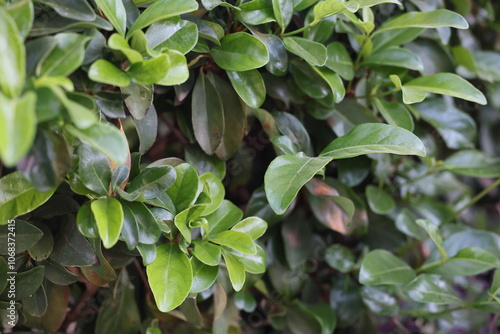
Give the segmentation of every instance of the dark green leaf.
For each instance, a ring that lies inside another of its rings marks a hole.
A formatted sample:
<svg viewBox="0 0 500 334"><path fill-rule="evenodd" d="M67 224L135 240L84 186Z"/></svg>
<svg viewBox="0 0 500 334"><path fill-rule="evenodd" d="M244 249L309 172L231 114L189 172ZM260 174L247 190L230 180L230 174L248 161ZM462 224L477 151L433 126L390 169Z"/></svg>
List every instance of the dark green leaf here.
<svg viewBox="0 0 500 334"><path fill-rule="evenodd" d="M82 205L78 211L76 219L76 224L79 231L82 235L88 238L95 238L99 237L99 234L96 220L90 206L91 201L87 201Z"/></svg>
<svg viewBox="0 0 500 334"><path fill-rule="evenodd" d="M333 42L327 45L327 57L325 65L329 68L334 71L346 80L352 80L354 76L354 73L352 61L348 52L343 44L339 42Z"/></svg>
<svg viewBox="0 0 500 334"><path fill-rule="evenodd" d="M132 83L130 86L121 88L122 93L129 95L125 100L125 103L129 111L135 119L142 119L146 113L152 105L153 99L153 86L143 86Z"/></svg>
<svg viewBox="0 0 500 334"><path fill-rule="evenodd" d="M423 64L421 60L418 55L407 49L395 46L394 46L372 53L364 62L365 65L371 66L375 65L380 66L389 66L406 68L412 70L419 71L423 71Z"/></svg>
<svg viewBox="0 0 500 334"><path fill-rule="evenodd" d="M52 233L50 229L45 224L41 223L35 223L34 225L43 232L43 236L32 246L28 249L28 253L29 253L31 257L37 261L42 261L49 257L49 256L52 251L54 245L54 241ZM17 235L17 228L16 230L16 237ZM0 229L2 228L0 225ZM17 244L17 239L16 242Z"/></svg>
<svg viewBox="0 0 500 334"><path fill-rule="evenodd" d="M111 173L111 167L110 162L104 154L98 152L88 145L82 144L79 148L79 175L82 182L87 188L101 195L106 195L110 191Z"/></svg>
<svg viewBox="0 0 500 334"><path fill-rule="evenodd" d="M39 266L29 270L17 273L15 276L15 285L16 287L14 300L19 300L27 298L31 295L35 293L41 285L44 277L44 266ZM7 300L8 290L5 290L0 297L3 300Z"/></svg>
<svg viewBox="0 0 500 334"><path fill-rule="evenodd" d="M360 284L369 285L392 285L405 284L409 282L415 277L415 273L407 264L391 253L385 250L374 250L367 254L362 261L359 277Z"/></svg>
<svg viewBox="0 0 500 334"><path fill-rule="evenodd" d="M365 304L370 310L372 312L378 315L392 316L396 316L399 311L398 304L396 298L392 296L388 293L379 287L365 286L361 290L361 296Z"/></svg>
<svg viewBox="0 0 500 334"><path fill-rule="evenodd" d="M265 45L258 39L247 33L241 32L236 32L222 38L221 42L221 46L214 47L210 52L216 63L222 68L228 71L245 71L261 67L267 64L269 60L269 54Z"/></svg>
<svg viewBox="0 0 500 334"><path fill-rule="evenodd" d="M9 254L8 248L12 248L12 243L15 242L15 253L18 254L23 252L34 246L43 236L43 232L38 228L31 224L22 220L15 220L13 225L0 225L0 246L1 244L0 254L5 255ZM5 224L7 224L8 220L5 220ZM10 227L8 226L14 226L14 228Z"/></svg>
<svg viewBox="0 0 500 334"><path fill-rule="evenodd" d="M127 185L127 191L132 194L143 194L146 199L154 198L156 196L165 191L175 183L176 173L174 168L170 166L161 166L159 167L154 167L146 168L135 178Z"/></svg>
<svg viewBox="0 0 500 334"><path fill-rule="evenodd" d="M147 152L153 145L157 138L158 121L157 114L155 107L152 105L147 111L145 116L141 119L133 119L139 138L139 153L143 154Z"/></svg>
<svg viewBox="0 0 500 334"><path fill-rule="evenodd" d="M43 285L41 285L36 292L26 298L22 299L23 308L26 312L33 316L39 317L44 315L47 309L47 297Z"/></svg>
<svg viewBox="0 0 500 334"><path fill-rule="evenodd" d="M250 71L237 72L231 71L227 72L229 78L234 88L242 100L249 106L253 108L259 108L265 100L266 94L266 89L261 74L256 70L248 70Z"/></svg>

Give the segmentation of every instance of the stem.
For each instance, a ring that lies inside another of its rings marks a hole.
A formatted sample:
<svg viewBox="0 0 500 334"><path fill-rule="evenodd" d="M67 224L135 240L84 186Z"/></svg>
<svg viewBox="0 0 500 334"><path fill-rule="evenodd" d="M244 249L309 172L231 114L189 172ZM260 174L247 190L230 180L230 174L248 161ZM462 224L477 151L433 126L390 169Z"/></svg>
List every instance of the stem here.
<svg viewBox="0 0 500 334"><path fill-rule="evenodd" d="M415 269L415 272L418 274L422 273L422 272L431 270L439 267L444 265L447 261L448 260L440 260L442 261L438 261L430 263L426 265L424 265L419 268Z"/></svg>
<svg viewBox="0 0 500 334"><path fill-rule="evenodd" d="M498 179L478 194L473 198L465 205L455 213L455 217L456 217L465 210L477 202L485 196L491 191L495 188L500 185L500 179Z"/></svg>
<svg viewBox="0 0 500 334"><path fill-rule="evenodd" d="M293 31L286 33L282 33L281 35L282 37L286 37L290 36L295 35L302 32L315 25L317 23L313 24L315 22L312 22L312 23L308 25Z"/></svg>

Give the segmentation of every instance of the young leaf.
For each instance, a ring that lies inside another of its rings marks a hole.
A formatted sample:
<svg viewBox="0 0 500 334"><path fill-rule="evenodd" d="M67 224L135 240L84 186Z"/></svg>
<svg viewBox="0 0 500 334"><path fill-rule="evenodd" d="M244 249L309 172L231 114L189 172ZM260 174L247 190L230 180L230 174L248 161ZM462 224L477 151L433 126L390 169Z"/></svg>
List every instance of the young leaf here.
<svg viewBox="0 0 500 334"><path fill-rule="evenodd" d="M237 32L224 36L221 41L221 46L213 47L210 52L215 62L222 68L228 71L245 71L262 67L269 61L269 54L265 45L258 39L247 33L241 32Z"/></svg>
<svg viewBox="0 0 500 334"><path fill-rule="evenodd" d="M112 85L120 87L125 87L130 85L130 79L127 74L116 67L111 63L103 59L99 59L93 63L89 69L88 75L91 80L98 82Z"/></svg>
<svg viewBox="0 0 500 334"><path fill-rule="evenodd" d="M224 258L229 275L230 280L235 291L240 291L242 288L246 278L244 265L242 264L237 256L229 252L222 248L222 254Z"/></svg>
<svg viewBox="0 0 500 334"><path fill-rule="evenodd" d="M170 65L170 60L165 53L155 58L149 59L134 63L129 69L127 73L134 82L140 85L150 85L158 83L166 76L171 64Z"/></svg>
<svg viewBox="0 0 500 334"><path fill-rule="evenodd" d="M146 268L149 283L157 304L158 308L161 312L169 312L178 306L183 302L190 292L193 280L193 273L191 264L188 258L180 249L178 245L174 243L167 243L157 247L157 255L155 260L149 265Z"/></svg>
<svg viewBox="0 0 500 334"><path fill-rule="evenodd" d="M427 12L411 12L403 14L389 21L384 24L371 35L374 36L388 30L410 28L428 28L451 27L459 29L468 29L468 22L460 15L449 10L443 9L438 9L438 10Z"/></svg>
<svg viewBox="0 0 500 334"><path fill-rule="evenodd" d="M193 248L192 252L193 256L202 262L209 266L217 266L221 261L221 247L208 242L209 241L204 241L192 240Z"/></svg>
<svg viewBox="0 0 500 334"><path fill-rule="evenodd" d="M255 240L264 234L267 228L267 223L262 219L258 217L249 217L234 225L230 230L240 232L247 234L252 240Z"/></svg>
<svg viewBox="0 0 500 334"><path fill-rule="evenodd" d="M338 0L326 0L315 5L313 9L314 13L314 20L312 24L316 24L322 19L326 17L342 13L348 11L352 13L356 12L359 8L358 2L349 2L345 3Z"/></svg>
<svg viewBox="0 0 500 334"><path fill-rule="evenodd" d="M210 241L217 244L229 247L243 253L252 255L256 254L256 249L255 245L250 237L244 233L230 230L219 233L209 238Z"/></svg>
<svg viewBox="0 0 500 334"><path fill-rule="evenodd" d="M288 155L280 156L274 159L269 166L266 172L264 182L266 195L272 209L279 214L283 214L290 205L303 185L324 168L332 159L328 157L308 157L300 153L293 155Z"/></svg>
<svg viewBox="0 0 500 334"><path fill-rule="evenodd" d="M425 156L425 148L420 139L410 132L404 129L386 124L369 123L355 126L352 130L330 143L322 152L319 156L325 156L337 159L350 158L364 154L375 153L390 153L404 155L412 155Z"/></svg>
<svg viewBox="0 0 500 334"><path fill-rule="evenodd" d="M380 249L372 251L365 256L362 262L359 277L360 284L371 285L391 285L406 284L415 278L415 273L407 264L391 253L385 250Z"/></svg>
<svg viewBox="0 0 500 334"><path fill-rule="evenodd" d="M432 303L440 305L443 304L456 304L461 305L462 301L452 287L438 275L428 274L421 274L406 286L405 290L412 299L418 302L425 303Z"/></svg>
<svg viewBox="0 0 500 334"><path fill-rule="evenodd" d="M159 0L156 1L144 11L129 29L127 37L130 37L136 31L150 25L155 22L182 14L197 10L198 8L198 3L194 0Z"/></svg>
<svg viewBox="0 0 500 334"><path fill-rule="evenodd" d="M126 25L127 21L127 14L122 0L95 0L96 4L117 31L121 36L125 36Z"/></svg>
<svg viewBox="0 0 500 334"><path fill-rule="evenodd" d="M101 239L102 239L104 247L110 248L116 244L120 235L123 224L123 220L124 216L121 204L116 198L104 198L96 200L91 203L91 208L95 218Z"/></svg>
<svg viewBox="0 0 500 334"><path fill-rule="evenodd" d="M0 35L0 44L3 50L0 54L0 90L8 97L13 98L20 94L24 84L25 76L25 61L26 55L22 40L15 22L2 5L0 9L0 31L3 31Z"/></svg>

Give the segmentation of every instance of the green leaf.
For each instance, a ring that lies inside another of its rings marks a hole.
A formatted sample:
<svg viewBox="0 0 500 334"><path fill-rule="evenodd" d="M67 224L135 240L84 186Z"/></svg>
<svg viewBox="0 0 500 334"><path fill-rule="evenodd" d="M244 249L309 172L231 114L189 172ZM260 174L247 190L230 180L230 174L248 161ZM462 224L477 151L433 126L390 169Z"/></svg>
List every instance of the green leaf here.
<svg viewBox="0 0 500 334"><path fill-rule="evenodd" d="M242 4L239 6L240 10L235 13L237 19L245 23L252 25L258 25L270 22L275 21L275 18L272 5L268 1L264 0L254 0Z"/></svg>
<svg viewBox="0 0 500 334"><path fill-rule="evenodd" d="M24 311L33 316L40 317L44 315L47 309L47 297L43 285L41 285L33 294L22 300L23 308Z"/></svg>
<svg viewBox="0 0 500 334"><path fill-rule="evenodd" d="M12 243L12 239L14 239L15 245L15 253L18 254L23 252L34 246L43 236L43 232L38 228L32 224L21 220L15 220L13 225L6 225L8 221L6 220L4 225L0 225L0 244L2 247L0 250L0 255L9 255L8 246L10 247L9 243ZM14 225L14 229L10 227Z"/></svg>
<svg viewBox="0 0 500 334"><path fill-rule="evenodd" d="M327 45L327 57L325 65L327 67L334 71L346 80L351 81L354 77L354 73L353 64L350 56L347 50L343 44L339 42L333 42Z"/></svg>
<svg viewBox="0 0 500 334"><path fill-rule="evenodd" d="M339 244L335 244L327 248L325 252L325 260L329 266L343 273L349 273L354 267L355 263L355 259L353 254L348 248L343 246Z"/></svg>
<svg viewBox="0 0 500 334"><path fill-rule="evenodd" d="M310 65L315 66L321 66L325 65L327 57L327 49L323 44L312 41L304 38L296 37L287 37L282 40L287 50L296 55L307 61Z"/></svg>
<svg viewBox="0 0 500 334"><path fill-rule="evenodd" d="M193 248L192 254L199 260L209 266L214 266L218 265L221 261L221 247L208 242L209 241L204 241L192 240Z"/></svg>
<svg viewBox="0 0 500 334"><path fill-rule="evenodd" d="M20 300L28 297L36 292L41 285L43 281L44 275L44 266L38 266L26 271L20 272L16 275L15 286L16 284L15 295L14 300ZM7 300L8 292L10 290L5 290L0 296L1 300ZM11 300L13 298L8 298Z"/></svg>
<svg viewBox="0 0 500 334"><path fill-rule="evenodd" d="M454 256L449 258L446 264L437 271L439 273L445 275L458 275L471 276L480 274L494 268L500 268L500 260L493 254L481 248L475 247L467 247L458 251Z"/></svg>
<svg viewBox="0 0 500 334"><path fill-rule="evenodd" d="M25 75L25 62L26 54L20 34L15 22L2 6L0 9L0 31L3 31L0 35L0 44L3 51L0 54L0 90L8 97L13 98L20 94L24 85Z"/></svg>
<svg viewBox="0 0 500 334"><path fill-rule="evenodd" d="M107 123L97 123L86 129L78 129L71 125L67 125L65 128L68 132L107 156L119 164L124 164L129 156L128 144L124 135L115 127Z"/></svg>
<svg viewBox="0 0 500 334"><path fill-rule="evenodd" d="M122 0L95 0L96 4L113 26L120 35L125 36L126 27L127 19L127 14Z"/></svg>
<svg viewBox="0 0 500 334"><path fill-rule="evenodd" d="M306 183L315 175L323 169L332 159L328 157L308 157L300 153L293 155L288 155L280 156L274 159L269 166L265 174L264 184L267 198L272 209L279 214L283 214L295 198L298 192L302 187Z"/></svg>
<svg viewBox="0 0 500 334"><path fill-rule="evenodd" d="M390 153L404 155L410 155L425 156L425 148L420 139L410 132L404 129L385 124L371 123L356 125L351 131L333 141L322 151L320 155L329 157L336 159L350 158L364 154L375 153Z"/></svg>
<svg viewBox="0 0 500 334"><path fill-rule="evenodd" d="M128 109L132 116L136 119L142 119L145 115L152 105L153 101L153 86L148 86L136 85L135 83L131 83L130 86L121 88L121 93L129 95L125 99L125 103Z"/></svg>
<svg viewBox="0 0 500 334"><path fill-rule="evenodd" d="M399 310L397 299L385 291L380 287L364 286L361 290L361 296L365 305L367 306L370 311L378 315L392 316L396 316Z"/></svg>
<svg viewBox="0 0 500 334"><path fill-rule="evenodd" d="M236 32L223 37L221 41L221 46L213 47L210 52L216 64L225 70L230 71L247 71L253 69L259 68L267 64L269 60L269 54L265 44L255 37L247 33L241 32Z"/></svg>
<svg viewBox="0 0 500 334"><path fill-rule="evenodd" d="M46 224L42 223L34 223L35 226L43 232L43 236L32 246L28 249L28 253L29 253L31 257L37 261L42 261L48 258L52 250L54 245L54 241L52 232ZM0 230L2 227L0 225ZM17 244L16 247L17 250Z"/></svg>
<svg viewBox="0 0 500 334"><path fill-rule="evenodd" d="M88 238L95 238L99 237L97 223L93 214L90 206L91 202L87 201L82 205L78 211L76 219L76 224L79 232L84 236Z"/></svg>
<svg viewBox="0 0 500 334"><path fill-rule="evenodd" d="M206 206L202 214L203 215L208 215L215 211L222 203L224 199L225 193L225 189L219 178L215 174L208 172L203 174L200 178L201 182L203 182L205 186L205 190L209 195L212 200L212 202Z"/></svg>
<svg viewBox="0 0 500 334"><path fill-rule="evenodd" d="M363 63L364 64L370 66L376 65L379 66L389 66L406 68L412 70L419 71L423 71L424 67L422 62L419 56L408 49L396 46L392 46L378 51L370 54Z"/></svg>
<svg viewBox="0 0 500 334"><path fill-rule="evenodd" d="M128 184L127 191L132 194L143 194L146 199L154 198L156 196L165 191L174 184L176 176L176 172L174 168L168 165L164 166L146 168Z"/></svg>
<svg viewBox="0 0 500 334"><path fill-rule="evenodd" d="M152 105L147 111L144 117L140 119L134 117L133 119L139 138L139 153L144 154L152 147L155 142L157 138L158 120L158 116L155 107Z"/></svg>
<svg viewBox="0 0 500 334"><path fill-rule="evenodd" d="M48 260L53 262L53 267L56 268L56 275L57 280L70 281L74 279L74 277L63 270L59 265L64 266L76 266L78 267L94 265L98 260L89 242L77 229L76 224L62 224L58 231L54 236L54 247Z"/></svg>
<svg viewBox="0 0 500 334"><path fill-rule="evenodd" d="M110 49L119 51L125 55L130 62L130 63L134 63L139 62L143 60L143 58L140 52L130 47L129 43L125 39L122 35L114 33L109 37L108 42L108 46ZM134 37L137 35L139 34L135 34Z"/></svg>
<svg viewBox="0 0 500 334"><path fill-rule="evenodd" d="M374 99L373 102L377 109L388 123L389 124L395 126L400 127L409 131L413 131L414 127L414 124L412 116L402 103L395 102L391 102L384 100L378 99Z"/></svg>
<svg viewBox="0 0 500 334"><path fill-rule="evenodd" d="M255 37L259 38L259 40L263 42L268 50L269 54L269 61L266 65L267 70L274 75L278 76L282 76L286 74L288 67L288 54L282 40L277 36L273 34L263 34L255 30L251 30Z"/></svg>
<svg viewBox="0 0 500 334"><path fill-rule="evenodd" d="M165 49L176 50L184 54L186 54L194 48L198 40L198 30L196 24L187 20L183 20L176 16L168 19L153 23L147 30L145 34L149 47L159 51Z"/></svg>
<svg viewBox="0 0 500 334"><path fill-rule="evenodd" d="M204 291L208 289L215 283L219 269L219 266L210 266L203 263L196 258L192 257L190 261L192 267L193 277L193 282L189 293L199 293Z"/></svg>
<svg viewBox="0 0 500 334"><path fill-rule="evenodd" d="M294 4L292 0L272 0L273 10L276 21L283 31L287 27L291 20L293 15L294 9Z"/></svg>
<svg viewBox="0 0 500 334"><path fill-rule="evenodd" d="M92 21L95 19L96 15L93 8L89 5L87 1L81 1L75 2L71 0L43 0L38 2L40 2L50 7L56 11L60 15L67 18L76 20L85 21Z"/></svg>
<svg viewBox="0 0 500 334"><path fill-rule="evenodd" d="M233 226L240 221L243 216L243 212L238 207L228 200L224 200L219 207L219 208L209 215L205 217L209 224L209 238L229 229Z"/></svg>
<svg viewBox="0 0 500 334"><path fill-rule="evenodd" d="M103 242L104 248L110 248L115 245L118 240L123 224L123 220L124 216L122 207L119 201L114 198L105 198L96 200L91 203L91 208L95 218L100 236Z"/></svg>
<svg viewBox="0 0 500 334"><path fill-rule="evenodd" d="M496 157L487 156L484 152L476 150L462 150L453 154L444 161L443 169L450 171L454 173L464 175L476 177L500 177L500 158Z"/></svg>
<svg viewBox="0 0 500 334"><path fill-rule="evenodd" d="M167 243L157 247L157 255L155 260L149 265L146 268L149 283L156 301L158 308L161 312L167 312L172 310L178 306L183 302L190 292L193 280L193 273L191 264L186 255L182 252L177 244L171 243Z"/></svg>
<svg viewBox="0 0 500 334"><path fill-rule="evenodd" d="M240 291L244 284L246 277L245 272L245 268L243 264L237 256L223 249L222 250L222 254L224 258L229 275L230 280L233 287L235 291Z"/></svg>
<svg viewBox="0 0 500 334"><path fill-rule="evenodd" d="M380 249L372 251L365 256L362 262L359 277L360 283L366 285L393 285L406 284L415 278L415 273L407 264L391 253L385 250Z"/></svg>
<svg viewBox="0 0 500 334"><path fill-rule="evenodd" d="M329 93L332 89L331 88L323 77L316 71L315 71L311 65L305 62L301 61L291 61L291 69L293 77L296 83L301 90L306 94L313 98L318 100L327 97Z"/></svg>
<svg viewBox="0 0 500 334"><path fill-rule="evenodd" d="M177 211L178 212L182 211L188 208L195 200L198 196L201 189L198 189L199 180L198 175L195 169L191 165L184 163L175 167L176 175L177 175L174 184L168 188L167 193L171 199L174 204Z"/></svg>
<svg viewBox="0 0 500 334"><path fill-rule="evenodd" d="M57 20L49 20L48 22L44 20L35 20L33 27L30 33L31 36L38 36L42 35L53 34L64 31L71 30L80 30L96 28L100 30L104 30L109 31L113 30L113 26L106 20L96 15L95 19L91 21L84 21L69 19L59 16Z"/></svg>
<svg viewBox="0 0 500 334"><path fill-rule="evenodd" d="M79 156L79 175L82 182L87 188L101 195L106 195L110 191L111 173L111 167L110 162L105 155L95 150L87 144L81 144L78 150Z"/></svg>
<svg viewBox="0 0 500 334"><path fill-rule="evenodd" d="M262 219L258 217L248 217L243 220L232 227L230 230L244 233L249 236L252 240L256 240L264 234L267 228L267 223Z"/></svg>
<svg viewBox="0 0 500 334"><path fill-rule="evenodd" d="M333 95L333 100L336 104L340 102L344 99L345 93L345 89L344 85L340 76L329 69L325 68L321 68L313 67L313 68L326 82L330 88Z"/></svg>
<svg viewBox="0 0 500 334"><path fill-rule="evenodd" d="M426 303L432 303L440 305L453 304L461 305L462 301L450 285L438 275L428 274L421 274L406 286L405 285L405 290L409 297L417 302Z"/></svg>
<svg viewBox="0 0 500 334"><path fill-rule="evenodd" d="M159 0L155 2L144 11L129 29L127 36L131 36L135 31L143 28L150 25L155 22L173 17L181 14L190 12L198 9L198 3L194 0Z"/></svg>
<svg viewBox="0 0 500 334"><path fill-rule="evenodd" d="M98 286L103 286L117 279L116 273L102 253L101 240L97 238L94 238L89 240L95 253L97 257L97 261L91 266L87 266L80 269L83 276L92 284Z"/></svg>
<svg viewBox="0 0 500 334"><path fill-rule="evenodd" d="M304 266L308 258L310 258L312 247L313 249L313 236L310 224L303 224L307 219L302 211L300 211L289 217L281 224L281 235L282 237L286 262L291 270L296 270Z"/></svg>
<svg viewBox="0 0 500 334"><path fill-rule="evenodd" d="M473 147L473 142L477 135L476 125L474 119L470 116L457 108L452 104L447 102L443 99L429 99L414 106L419 112L422 118L433 126L437 130L448 147L452 149L471 148Z"/></svg>
<svg viewBox="0 0 500 334"><path fill-rule="evenodd" d="M31 29L33 23L34 15L34 7L32 2L28 0L23 0L8 4L10 5L7 8L8 13L13 19L17 26L22 39L26 39Z"/></svg>
<svg viewBox="0 0 500 334"><path fill-rule="evenodd" d="M17 163L27 154L33 144L36 133L37 122L35 109L37 96L33 91L26 92L22 97L11 99L6 96L0 90L0 157L4 165L8 167L14 166Z"/></svg>
<svg viewBox="0 0 500 334"><path fill-rule="evenodd" d="M32 211L47 201L51 197L55 190L55 188L49 191L43 192L38 191L24 178L20 172L15 172L0 178L0 225L7 224L8 220L16 218L18 216Z"/></svg>
<svg viewBox="0 0 500 334"><path fill-rule="evenodd" d="M342 13L348 11L354 13L360 8L357 2L350 2L344 3L338 0L325 0L327 1L320 2L314 6L313 10L314 14L314 24L318 22L322 19L326 17Z"/></svg>
<svg viewBox="0 0 500 334"><path fill-rule="evenodd" d="M84 35L73 33L59 33L53 37L58 42L54 49L50 52L41 65L39 74L42 76L66 76L74 72L83 62L85 53L85 45L90 39L90 37Z"/></svg>
<svg viewBox="0 0 500 334"><path fill-rule="evenodd" d="M161 233L160 227L155 217L149 209L143 203L137 202L122 202L122 205L124 213L124 226L122 232L122 234L126 224L128 228L137 230L137 241L142 244L153 244L157 242L160 237ZM133 244L134 242L129 243Z"/></svg>
<svg viewBox="0 0 500 334"><path fill-rule="evenodd" d="M207 154L212 155L220 144L221 139L224 133L224 112L221 98L218 92L210 80L205 75L201 74L198 78L193 89L192 100L192 115L193 127L196 138L200 146Z"/></svg>
<svg viewBox="0 0 500 334"><path fill-rule="evenodd" d="M252 255L256 253L256 249L255 245L252 240L247 234L240 232L230 230L224 231L210 237L209 241L220 245L229 247L243 253Z"/></svg>
<svg viewBox="0 0 500 334"><path fill-rule="evenodd" d="M157 249L155 245L153 244L141 244L139 243L136 247L136 248L139 252L142 258L143 265L146 266L150 265L156 259L157 255Z"/></svg>
<svg viewBox="0 0 500 334"><path fill-rule="evenodd" d="M166 75L156 84L169 86L182 84L188 80L189 76L189 71L186 58L183 54L175 50L167 50L163 53L169 58L169 67Z"/></svg>
<svg viewBox="0 0 500 334"><path fill-rule="evenodd" d="M378 214L387 214L394 210L396 204L392 196L386 192L384 190L372 185L368 185L366 189L366 194L369 205L372 211Z"/></svg>
<svg viewBox="0 0 500 334"><path fill-rule="evenodd" d="M234 295L234 302L236 307L240 310L250 313L254 312L257 307L257 302L253 295L248 291L239 291L241 292L236 292Z"/></svg>
<svg viewBox="0 0 500 334"><path fill-rule="evenodd" d="M375 31L372 35L373 36L389 30L409 28L428 28L451 27L458 29L468 29L468 22L460 15L449 10L443 9L438 9L438 10L427 12L411 12L403 14L394 19L388 21Z"/></svg>
<svg viewBox="0 0 500 334"><path fill-rule="evenodd" d="M455 74L449 73L439 73L433 75L425 76L412 80L404 85L403 88L447 95L459 98L478 103L483 105L487 104L487 100L481 91L480 91L467 81ZM414 99L405 98L405 93L409 94L403 90L403 100L408 104L421 101L414 101Z"/></svg>
<svg viewBox="0 0 500 334"><path fill-rule="evenodd" d="M402 6L401 2L397 0L355 0L355 1L359 6L359 8L363 8L370 7L381 4L386 3L391 3L396 4L400 6Z"/></svg>
<svg viewBox="0 0 500 334"><path fill-rule="evenodd" d="M170 59L165 55L163 54L155 58L149 59L134 63L129 69L127 73L134 82L140 85L151 85L159 82L166 76L168 71L170 67Z"/></svg>
<svg viewBox="0 0 500 334"><path fill-rule="evenodd" d="M423 228L427 233L436 246L440 254L442 261L446 260L448 256L447 256L446 252L443 248L443 239L439 230L438 226L432 223L428 220L422 219L418 219L417 221L416 219L416 224Z"/></svg>
<svg viewBox="0 0 500 334"><path fill-rule="evenodd" d="M242 100L249 106L253 108L259 108L263 103L265 99L266 95L266 88L262 77L260 73L256 70L250 70L241 72L229 71L227 73L232 85Z"/></svg>
<svg viewBox="0 0 500 334"><path fill-rule="evenodd" d="M94 81L104 83L110 85L121 87L125 87L130 85L130 79L128 75L124 72L108 61L103 59L99 59L91 65L89 69L89 78Z"/></svg>
<svg viewBox="0 0 500 334"><path fill-rule="evenodd" d="M395 223L398 230L407 235L421 241L427 238L426 234L416 223L416 219L410 210L405 208L397 215Z"/></svg>

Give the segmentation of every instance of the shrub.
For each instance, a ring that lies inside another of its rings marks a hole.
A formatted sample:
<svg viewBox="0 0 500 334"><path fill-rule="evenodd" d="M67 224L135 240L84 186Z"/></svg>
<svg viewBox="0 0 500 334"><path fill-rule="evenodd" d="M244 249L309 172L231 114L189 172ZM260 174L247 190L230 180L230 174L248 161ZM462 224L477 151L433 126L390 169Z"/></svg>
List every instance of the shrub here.
<svg viewBox="0 0 500 334"><path fill-rule="evenodd" d="M361 333L478 331L497 326L500 297L500 239L498 233L498 205L490 195L500 183L500 162L495 129L499 122L499 54L495 52L498 25L493 23L500 7L491 1L348 0L235 0L81 0L0 0L0 199L0 300L2 327L49 332L102 333L265 333L269 332L316 333Z"/></svg>

